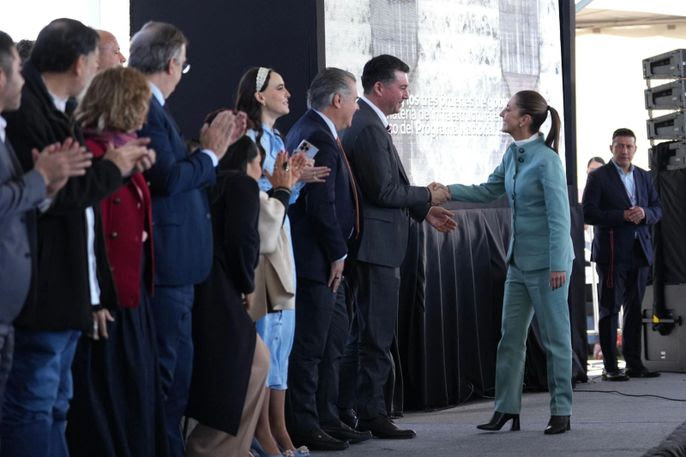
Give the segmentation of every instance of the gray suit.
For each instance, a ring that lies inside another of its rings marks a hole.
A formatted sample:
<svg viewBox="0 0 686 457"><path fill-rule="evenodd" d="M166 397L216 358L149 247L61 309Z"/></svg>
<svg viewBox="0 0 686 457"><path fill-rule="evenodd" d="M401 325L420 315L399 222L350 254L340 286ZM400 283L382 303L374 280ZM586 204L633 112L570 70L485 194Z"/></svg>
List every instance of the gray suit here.
<svg viewBox="0 0 686 457"><path fill-rule="evenodd" d="M34 169L22 175L20 165L10 145L0 141L0 269L0 294L3 304L0 308L0 323L11 324L23 305L30 284L32 266L30 240L35 240L34 230L35 216L33 212L39 203L46 198L46 187L42 176Z"/></svg>
<svg viewBox="0 0 686 457"><path fill-rule="evenodd" d="M359 100L360 109L355 114L351 127L343 133L342 140L360 190L360 203L362 214L362 229L356 254L358 290L358 321L360 336L360 368L358 380L358 412L361 420L368 420L387 415L383 389L391 369L390 350L396 326L400 280L399 269L406 252L410 222L409 217L422 221L430 209L430 193L426 187L411 186L390 135L378 115L364 100Z"/></svg>
<svg viewBox="0 0 686 457"><path fill-rule="evenodd" d="M29 289L33 267L32 254L36 250L31 248L35 241L35 218L34 209L46 196L46 187L42 176L34 170L22 175L20 166L10 144L0 141L0 295L2 302L0 306L0 406L4 395L5 385L11 366L13 347L13 334L12 321L19 314Z"/></svg>

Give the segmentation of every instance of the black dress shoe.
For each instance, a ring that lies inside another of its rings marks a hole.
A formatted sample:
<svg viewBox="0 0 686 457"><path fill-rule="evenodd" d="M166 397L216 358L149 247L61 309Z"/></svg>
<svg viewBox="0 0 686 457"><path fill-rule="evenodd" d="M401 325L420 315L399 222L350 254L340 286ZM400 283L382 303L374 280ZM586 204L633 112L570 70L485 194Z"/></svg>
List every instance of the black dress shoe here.
<svg viewBox="0 0 686 457"><path fill-rule="evenodd" d="M416 437L415 431L410 429L400 429L388 418L384 416L379 416L372 419L360 419L358 425L358 431L370 431L372 435L378 438L391 439L410 439Z"/></svg>
<svg viewBox="0 0 686 457"><path fill-rule="evenodd" d="M489 431L497 431L501 429L511 418L512 420L511 431L519 431L520 427L519 414L515 414L503 413L496 411L493 415L491 419L488 423L477 425L478 429Z"/></svg>
<svg viewBox="0 0 686 457"><path fill-rule="evenodd" d="M357 414L355 410L351 408L347 409L339 409L339 419L345 424L351 428L356 429L358 424L358 418Z"/></svg>
<svg viewBox="0 0 686 457"><path fill-rule="evenodd" d="M368 431L362 431L354 430L344 423L341 422L338 426L321 426L322 430L334 438L343 441L349 441L350 444L354 444L371 439L373 435Z"/></svg>
<svg viewBox="0 0 686 457"><path fill-rule="evenodd" d="M298 447L303 445L313 450L346 450L349 446L348 442L337 439L320 429L315 429L308 432L300 433L292 433L291 436L293 443Z"/></svg>
<svg viewBox="0 0 686 457"><path fill-rule="evenodd" d="M637 369L626 369L625 373L628 377L639 378L652 378L660 376L660 372L654 371L649 371L646 367L641 367Z"/></svg>
<svg viewBox="0 0 686 457"><path fill-rule="evenodd" d="M564 416L552 415L547 426L544 431L544 433L549 435L554 434L560 434L571 429L570 422L570 416Z"/></svg>
<svg viewBox="0 0 686 457"><path fill-rule="evenodd" d="M602 373L602 379L608 381L626 381L629 379L627 375L623 371L618 369L616 370L610 370L608 371L604 369Z"/></svg>

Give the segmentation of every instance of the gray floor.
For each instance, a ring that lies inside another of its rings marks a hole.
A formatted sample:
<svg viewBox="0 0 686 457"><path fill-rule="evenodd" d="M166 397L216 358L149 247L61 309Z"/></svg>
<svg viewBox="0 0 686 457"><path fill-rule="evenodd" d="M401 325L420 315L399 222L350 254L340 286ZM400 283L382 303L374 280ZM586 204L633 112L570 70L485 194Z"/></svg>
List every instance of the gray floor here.
<svg viewBox="0 0 686 457"><path fill-rule="evenodd" d="M525 394L521 414L521 432L482 433L474 425L488 420L492 412L492 402L481 401L450 409L427 413L409 413L395 423L417 430L417 438L410 440L373 440L351 446L348 450L340 452L313 452L312 456L419 456L423 457L520 456L555 456L639 457L648 449L657 445L686 419L686 403L648 397L629 397L607 392L613 390L635 395L650 394L686 400L686 373L663 373L661 377L652 379L633 379L627 382L602 382L599 377L592 377L588 383L578 385L575 391L571 432L555 436L547 436L542 433L549 416L547 393ZM602 393L584 392L599 389Z"/></svg>

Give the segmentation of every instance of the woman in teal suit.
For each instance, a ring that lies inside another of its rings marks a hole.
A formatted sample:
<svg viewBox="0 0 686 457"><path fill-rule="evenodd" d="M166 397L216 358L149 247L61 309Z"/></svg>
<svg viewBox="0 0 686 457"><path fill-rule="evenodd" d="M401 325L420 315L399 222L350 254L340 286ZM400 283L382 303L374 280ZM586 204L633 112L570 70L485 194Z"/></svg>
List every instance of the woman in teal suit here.
<svg viewBox="0 0 686 457"><path fill-rule="evenodd" d="M507 194L512 213L513 232L507 255L508 266L502 314L502 336L497 350L495 411L489 423L478 425L479 430L499 431L505 423L512 419L512 430L519 430L519 417L528 329L535 311L547 360L548 387L551 395L550 407L551 415L549 423L544 432L550 434L562 433L570 429L572 394L571 378L572 356L569 315L567 302L569 281L574 255L570 233L570 213L565 174L557 150L559 139L560 120L557 111L549 106L541 95L533 91L521 91L514 95L500 114L503 119L502 131L511 135L514 141L507 149L500 164L482 185L448 185L452 200L476 202L488 202ZM546 139L538 130L549 114L553 123Z"/></svg>

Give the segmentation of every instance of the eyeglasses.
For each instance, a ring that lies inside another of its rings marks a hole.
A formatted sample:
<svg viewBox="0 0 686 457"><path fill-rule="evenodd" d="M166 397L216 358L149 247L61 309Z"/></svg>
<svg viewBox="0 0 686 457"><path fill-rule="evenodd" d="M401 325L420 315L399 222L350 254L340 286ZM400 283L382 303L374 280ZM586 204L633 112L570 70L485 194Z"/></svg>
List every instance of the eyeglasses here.
<svg viewBox="0 0 686 457"><path fill-rule="evenodd" d="M183 63L180 63L178 59L175 56L173 59L176 63L180 65L182 74L187 74L190 70L191 66L187 61Z"/></svg>

